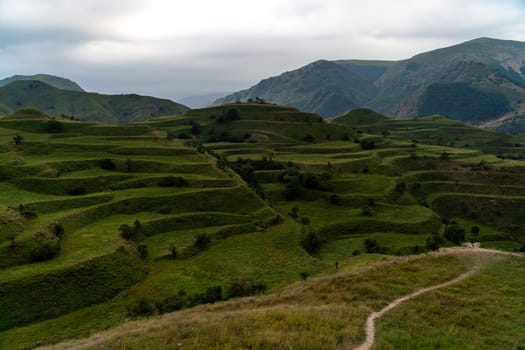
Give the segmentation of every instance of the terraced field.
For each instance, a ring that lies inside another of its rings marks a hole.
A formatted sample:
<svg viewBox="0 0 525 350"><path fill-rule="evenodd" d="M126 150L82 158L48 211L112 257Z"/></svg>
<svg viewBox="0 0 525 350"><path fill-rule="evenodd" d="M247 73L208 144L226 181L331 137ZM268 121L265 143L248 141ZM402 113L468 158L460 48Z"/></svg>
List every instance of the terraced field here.
<svg viewBox="0 0 525 350"><path fill-rule="evenodd" d="M384 259L385 255L406 255L427 251L430 239L438 237L445 246L457 244L443 237L452 225L466 231L462 240L479 240L483 246L515 251L525 246L525 165L519 160L520 138L479 130L455 122L443 129L443 118L411 121L411 127L375 119L384 124L368 129L347 118L327 123L315 115L284 107L262 104L235 104L186 112L183 116L160 118L127 126L110 126L58 120L59 128L48 116L28 111L0 120L0 193L0 348L19 349L85 336L135 317L161 313L243 295L278 291L294 281L352 266ZM438 140L458 135L454 145L414 136L411 128L420 130ZM501 154L513 154L514 161Z"/></svg>

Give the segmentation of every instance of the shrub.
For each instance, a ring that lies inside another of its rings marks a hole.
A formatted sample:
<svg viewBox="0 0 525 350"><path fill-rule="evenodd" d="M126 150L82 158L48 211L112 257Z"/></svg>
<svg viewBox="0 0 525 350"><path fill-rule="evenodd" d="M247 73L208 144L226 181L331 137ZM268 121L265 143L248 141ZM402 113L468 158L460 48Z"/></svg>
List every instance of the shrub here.
<svg viewBox="0 0 525 350"><path fill-rule="evenodd" d="M435 233L427 237L425 244L425 248L428 250L436 251L437 250L443 245L444 241L442 237Z"/></svg>
<svg viewBox="0 0 525 350"><path fill-rule="evenodd" d="M371 150L376 148L376 146L375 141L371 140L364 139L364 140L359 141L361 149L364 150Z"/></svg>
<svg viewBox="0 0 525 350"><path fill-rule="evenodd" d="M120 236L127 241L132 241L136 240L137 236L137 230L136 230L128 225L126 224L121 224L118 230L120 231Z"/></svg>
<svg viewBox="0 0 525 350"><path fill-rule="evenodd" d="M106 170L112 170L116 167L114 163L111 159L103 159L99 161L99 165L101 169Z"/></svg>
<svg viewBox="0 0 525 350"><path fill-rule="evenodd" d="M169 249L169 255L170 259L176 259L178 255L177 248L175 246L171 246Z"/></svg>
<svg viewBox="0 0 525 350"><path fill-rule="evenodd" d="M181 187L185 185L186 181L183 177L179 177L169 176L168 177L162 178L157 184L161 187Z"/></svg>
<svg viewBox="0 0 525 350"><path fill-rule="evenodd" d="M68 194L74 196L82 195L86 194L86 190L85 188L81 186L76 186L78 187L74 187L70 189L69 188Z"/></svg>
<svg viewBox="0 0 525 350"><path fill-rule="evenodd" d="M133 317L144 316L149 316L155 314L157 309L154 303L148 299L144 298L142 298L132 306L128 306L127 309L128 315Z"/></svg>
<svg viewBox="0 0 525 350"><path fill-rule="evenodd" d="M310 143L314 143L315 141L315 139L313 135L309 134L308 134L302 139L306 142Z"/></svg>
<svg viewBox="0 0 525 350"><path fill-rule="evenodd" d="M309 276L309 273L305 271L302 272L298 275L300 276L302 280L306 280Z"/></svg>
<svg viewBox="0 0 525 350"><path fill-rule="evenodd" d="M310 232L306 234L306 235L301 241L301 245L308 253L313 254L319 252L322 246L326 241L315 233L314 232Z"/></svg>
<svg viewBox="0 0 525 350"><path fill-rule="evenodd" d="M231 298L239 297L263 293L267 288L265 282L254 282L250 283L244 279L240 281L236 281L231 284L228 288L228 297Z"/></svg>
<svg viewBox="0 0 525 350"><path fill-rule="evenodd" d="M211 242L211 240L208 234L204 233L196 235L195 237L194 246L201 251L208 249Z"/></svg>
<svg viewBox="0 0 525 350"><path fill-rule="evenodd" d="M444 234L445 238L454 243L457 244L465 240L465 232L464 228L463 228L456 223L452 223L447 226L447 227Z"/></svg>
<svg viewBox="0 0 525 350"><path fill-rule="evenodd" d="M53 232L56 237L60 239L64 234L65 231L62 225L60 224L54 224L53 228Z"/></svg>
<svg viewBox="0 0 525 350"><path fill-rule="evenodd" d="M23 137L20 135L16 134L12 139L14 141L12 141L14 145L21 145L23 140Z"/></svg>
<svg viewBox="0 0 525 350"><path fill-rule="evenodd" d="M204 295L203 302L206 303L214 303L222 300L222 287L220 286L216 286L212 287L208 287Z"/></svg>
<svg viewBox="0 0 525 350"><path fill-rule="evenodd" d="M46 131L49 133L58 133L62 131L62 124L55 119L53 119L48 121L46 127Z"/></svg>
<svg viewBox="0 0 525 350"><path fill-rule="evenodd" d="M364 240L364 249L366 253L375 253L379 254L384 253L384 249L375 239L371 239L369 238Z"/></svg>
<svg viewBox="0 0 525 350"><path fill-rule="evenodd" d="M137 252L139 256L141 259L145 259L148 257L149 253L147 245L143 244L141 244L137 246Z"/></svg>
<svg viewBox="0 0 525 350"><path fill-rule="evenodd" d="M49 240L41 241L36 242L35 246L30 250L29 258L31 262L40 262L50 260L59 254L60 250L60 247L57 242Z"/></svg>
<svg viewBox="0 0 525 350"><path fill-rule="evenodd" d="M373 216L375 213L372 207L368 205L365 205L365 206L361 208L361 215L366 216Z"/></svg>

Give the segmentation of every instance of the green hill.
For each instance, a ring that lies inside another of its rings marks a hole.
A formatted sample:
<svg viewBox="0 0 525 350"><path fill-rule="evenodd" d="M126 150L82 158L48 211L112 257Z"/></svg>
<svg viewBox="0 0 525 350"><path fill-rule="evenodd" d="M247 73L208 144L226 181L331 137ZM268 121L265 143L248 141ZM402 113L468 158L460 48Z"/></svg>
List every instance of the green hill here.
<svg viewBox="0 0 525 350"><path fill-rule="evenodd" d="M0 87L4 86L16 81L40 81L46 84L54 87L58 89L74 91L81 92L85 91L76 83L68 79L56 76L44 74L36 74L34 75L16 75L0 80Z"/></svg>
<svg viewBox="0 0 525 350"><path fill-rule="evenodd" d="M480 38L453 46L420 54L406 60L392 62L347 60L331 61L319 61L293 71L264 80L249 89L232 94L216 101L219 104L258 98L271 102L298 107L302 110L317 113L325 117L336 116L352 108L369 107L381 113L399 118L418 117L440 114L472 124L513 132L523 131L521 120L525 117L525 43L484 38Z"/></svg>
<svg viewBox="0 0 525 350"><path fill-rule="evenodd" d="M18 80L0 88L0 105L12 112L23 107L30 107L39 109L52 116L72 118L79 120L112 123L126 123L143 120L158 116L179 114L185 112L188 108L169 100L132 94L126 95L109 95L57 89L40 81L32 80Z"/></svg>
<svg viewBox="0 0 525 350"><path fill-rule="evenodd" d="M387 119L370 110L354 110L329 123L317 114L259 102L222 105L125 125L104 125L50 117L33 109L20 111L0 121L0 349L25 349L83 337L117 326L137 328L129 338L122 329L108 330L117 336L87 344L93 348L184 348L251 347L335 348L355 346L364 339L363 327L367 314L412 291L453 278L470 269L487 269L469 284L460 284L453 303L448 295L416 306L440 322L422 327L423 332L445 332L451 323L459 333L474 336L476 346L482 348L512 339L512 347L522 346L521 327L523 316L520 307L506 307L520 301L523 281L509 278L523 273L521 260L474 253L420 254L436 248L454 246L466 240L481 242L483 247L514 251L525 249L524 138L480 130L443 117L402 120ZM474 302L482 308L477 317L490 309L494 322L486 322L480 332L460 316ZM141 317L172 313L162 317L169 322L154 330ZM463 347L453 334L426 341ZM377 338L396 342L387 323ZM446 300L446 316L434 316ZM502 299L490 298L488 291L497 291ZM415 337L414 347L426 337ZM409 321L416 323L417 315L410 314Z"/></svg>

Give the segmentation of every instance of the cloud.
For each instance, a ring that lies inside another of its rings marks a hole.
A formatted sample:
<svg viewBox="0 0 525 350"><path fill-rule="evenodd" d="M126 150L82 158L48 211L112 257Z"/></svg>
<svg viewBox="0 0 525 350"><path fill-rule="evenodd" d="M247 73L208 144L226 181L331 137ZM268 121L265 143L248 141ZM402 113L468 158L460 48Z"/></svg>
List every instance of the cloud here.
<svg viewBox="0 0 525 350"><path fill-rule="evenodd" d="M88 89L109 92L136 92L172 98L188 95L245 88L263 78L295 68L321 58L331 59L348 58L399 59L427 50L485 36L525 41L525 6L518 0L401 0L397 1L385 0L268 0L264 1L232 0L215 1L207 0L178 1L160 0L45 0L0 0L0 76L44 72L71 77Z"/></svg>

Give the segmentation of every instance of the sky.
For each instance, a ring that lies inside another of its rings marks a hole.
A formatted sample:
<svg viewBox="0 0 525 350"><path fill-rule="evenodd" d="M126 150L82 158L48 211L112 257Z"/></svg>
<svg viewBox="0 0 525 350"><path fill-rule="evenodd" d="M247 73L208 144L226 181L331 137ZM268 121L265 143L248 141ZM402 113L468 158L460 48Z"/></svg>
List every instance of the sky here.
<svg viewBox="0 0 525 350"><path fill-rule="evenodd" d="M266 0L262 1L242 0L34 0L0 0L0 78L18 74L48 73L72 79L87 90L105 93L138 93L177 100L183 97L218 92L231 92L250 87L262 79L295 69L319 59L406 59L418 53L481 37L487 37L525 41L525 0Z"/></svg>

